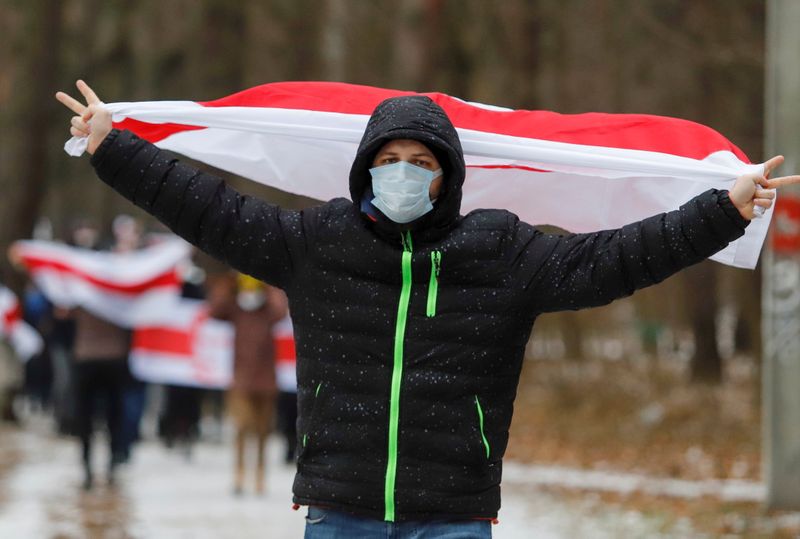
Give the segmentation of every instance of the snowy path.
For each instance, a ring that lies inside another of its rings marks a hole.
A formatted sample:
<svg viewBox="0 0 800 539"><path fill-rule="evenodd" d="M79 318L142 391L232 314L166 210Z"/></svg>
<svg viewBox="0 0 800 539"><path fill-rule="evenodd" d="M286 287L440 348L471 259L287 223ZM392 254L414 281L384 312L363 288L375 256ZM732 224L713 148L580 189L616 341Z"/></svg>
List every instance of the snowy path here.
<svg viewBox="0 0 800 539"><path fill-rule="evenodd" d="M89 494L81 491L77 444L73 441L46 434L43 428L30 428L26 431L6 430L0 443L0 451L20 450L24 456L0 485L0 538L74 537L243 538L267 537L277 539L302 537L304 527L303 510L291 511L291 488L293 469L278 461L281 448L277 440L269 446L268 491L262 498L249 493L237 498L230 494L231 451L227 445L204 443L198 445L191 462L153 442L141 444L115 490L101 485ZM554 478L561 477L568 487L592 488L591 483L610 485L617 481L623 491L631 488L636 476L621 480L573 470L525 466L509 462L503 487L504 502L499 525L492 530L497 539L657 537L667 523L665 517L603 507L594 495L568 501L551 492L542 490L541 485L561 484ZM677 529L671 527L669 536L692 537L692 531L684 521ZM759 485L750 485L752 491L746 491L751 496Z"/></svg>

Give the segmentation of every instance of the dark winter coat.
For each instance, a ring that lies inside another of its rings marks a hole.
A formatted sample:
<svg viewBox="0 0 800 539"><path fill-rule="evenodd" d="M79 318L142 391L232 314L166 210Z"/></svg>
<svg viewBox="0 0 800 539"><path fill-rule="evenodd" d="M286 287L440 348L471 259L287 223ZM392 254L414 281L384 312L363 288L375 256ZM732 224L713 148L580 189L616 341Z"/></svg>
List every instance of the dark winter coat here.
<svg viewBox="0 0 800 539"><path fill-rule="evenodd" d="M211 294L208 299L211 317L230 321L234 329L234 350L233 375L230 389L242 393L258 393L270 395L277 395L273 325L287 315L285 303L278 295L282 295L279 291L272 289L264 294L268 297L262 306L252 310L243 309L237 303L234 295Z"/></svg>
<svg viewBox="0 0 800 539"><path fill-rule="evenodd" d="M746 223L723 191L709 190L676 210L613 230L564 236L544 234L505 210L478 210L461 217L459 211L465 167L457 134L442 110L426 97L406 97L385 101L372 115L349 177L353 202L342 198L301 211L285 210L252 197L239 195L218 178L196 170L128 132L111 132L91 160L101 178L131 200L157 217L183 237L233 267L284 289L289 296L297 347L300 454L293 495L296 503L326 506L387 520L495 517L500 506L501 470L524 349L534 320L540 313L606 304L712 255L743 234ZM387 139L414 138L431 148L444 168L445 186L431 213L404 227L393 223L361 203L374 154ZM378 215L373 223L362 210Z"/></svg>

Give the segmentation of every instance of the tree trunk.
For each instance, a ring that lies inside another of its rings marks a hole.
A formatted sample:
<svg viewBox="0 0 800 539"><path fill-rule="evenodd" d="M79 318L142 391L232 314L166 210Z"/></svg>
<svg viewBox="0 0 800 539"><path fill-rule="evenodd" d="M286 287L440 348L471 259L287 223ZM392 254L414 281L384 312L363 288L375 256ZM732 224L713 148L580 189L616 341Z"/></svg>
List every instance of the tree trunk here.
<svg viewBox="0 0 800 539"><path fill-rule="evenodd" d="M18 114L9 119L19 129L12 129L18 136L18 140L4 142L18 148L14 153L15 162L10 165L12 174L0 181L3 195L0 199L0 214L4 219L0 234L0 259L7 270L8 263L4 254L11 242L18 238L29 237L39 213L46 187L49 138L49 121L58 105L53 97L56 86L62 24L62 2L55 0L39 0L32 5L27 12L29 33L25 41L31 45L25 63L25 68L16 86L14 99L18 99ZM13 279L8 279L12 285L20 285Z"/></svg>
<svg viewBox="0 0 800 539"><path fill-rule="evenodd" d="M717 348L715 319L718 308L716 288L717 265L707 260L686 270L685 278L688 302L689 318L695 341L695 351L690 364L690 378L692 382L719 384L722 380L722 360Z"/></svg>
<svg viewBox="0 0 800 539"><path fill-rule="evenodd" d="M584 330L579 314L573 311L566 311L557 314L559 325L565 348L565 359L572 361L582 361L584 358L583 348Z"/></svg>

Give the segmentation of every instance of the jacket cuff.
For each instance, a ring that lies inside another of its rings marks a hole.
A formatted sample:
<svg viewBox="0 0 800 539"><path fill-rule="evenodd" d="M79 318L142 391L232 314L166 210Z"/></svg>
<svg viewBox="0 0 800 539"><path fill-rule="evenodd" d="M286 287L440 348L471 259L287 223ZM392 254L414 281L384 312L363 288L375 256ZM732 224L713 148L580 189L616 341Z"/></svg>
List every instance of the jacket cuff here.
<svg viewBox="0 0 800 539"><path fill-rule="evenodd" d="M97 175L101 180L135 203L134 196L142 180L141 172L149 165L153 158L153 152L149 147L149 143L141 139L129 130L113 130L101 143L91 161Z"/></svg>
<svg viewBox="0 0 800 539"><path fill-rule="evenodd" d="M743 229L747 227L751 221L743 217L739 211L734 205L729 196L729 192L726 190L720 190L718 193L718 203L728 217L738 226Z"/></svg>
<svg viewBox="0 0 800 539"><path fill-rule="evenodd" d="M113 144L120 132L118 129L112 129L104 139L91 158L90 163L93 167L97 168L108 150Z"/></svg>

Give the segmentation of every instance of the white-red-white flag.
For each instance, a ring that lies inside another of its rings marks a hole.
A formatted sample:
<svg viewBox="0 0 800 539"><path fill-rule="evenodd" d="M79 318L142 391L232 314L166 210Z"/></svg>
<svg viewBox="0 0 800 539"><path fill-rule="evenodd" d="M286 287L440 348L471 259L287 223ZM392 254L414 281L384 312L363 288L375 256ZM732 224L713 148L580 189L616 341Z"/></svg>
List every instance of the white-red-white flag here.
<svg viewBox="0 0 800 539"><path fill-rule="evenodd" d="M207 306L203 301L182 299L171 308L169 320L165 320L156 325L143 325L136 328L133 333L129 363L132 373L139 379L154 383L221 389L229 387L232 378L234 329L231 323L210 318Z"/></svg>
<svg viewBox="0 0 800 539"><path fill-rule="evenodd" d="M18 358L22 361L26 361L43 350L44 346L43 340L37 331L22 319L22 310L19 302L15 294L4 286L0 285L0 338L8 341Z"/></svg>
<svg viewBox="0 0 800 539"><path fill-rule="evenodd" d="M468 166L462 206L465 212L476 208L506 208L532 224L552 224L576 233L613 228L665 211L675 209L692 197L712 187L726 190L743 173L763 171L763 166L750 164L743 152L714 129L689 121L652 115L591 113L567 115L546 111L513 110L461 100L438 92L426 94L444 108L458 130ZM370 113L383 99L412 92L329 82L286 82L261 85L211 102L171 101L115 103L105 105L113 114L115 127L128 129L162 147L288 192L323 200L349 195L348 173ZM749 225L744 236L711 258L731 266L754 268L771 219L772 209ZM74 138L65 146L70 154L78 154L83 143Z"/></svg>
<svg viewBox="0 0 800 539"><path fill-rule="evenodd" d="M182 298L178 268L189 256L189 245L178 239L171 239L151 247L128 253L98 252L44 241L23 241L18 243L18 251L33 280L51 302L65 308L80 307L119 326L133 329L132 344L129 359L131 372L138 378L146 382L216 388L229 386L232 370L232 346L233 330L230 323L208 318L205 302Z"/></svg>
<svg viewBox="0 0 800 539"><path fill-rule="evenodd" d="M169 320L172 305L179 299L181 283L178 273L178 265L189 257L190 245L176 238L141 250L125 253L99 252L46 241L21 241L17 243L22 262L26 267L36 285L53 304L65 308L81 307L95 315L122 327L129 328L144 324L155 324L162 320Z"/></svg>

